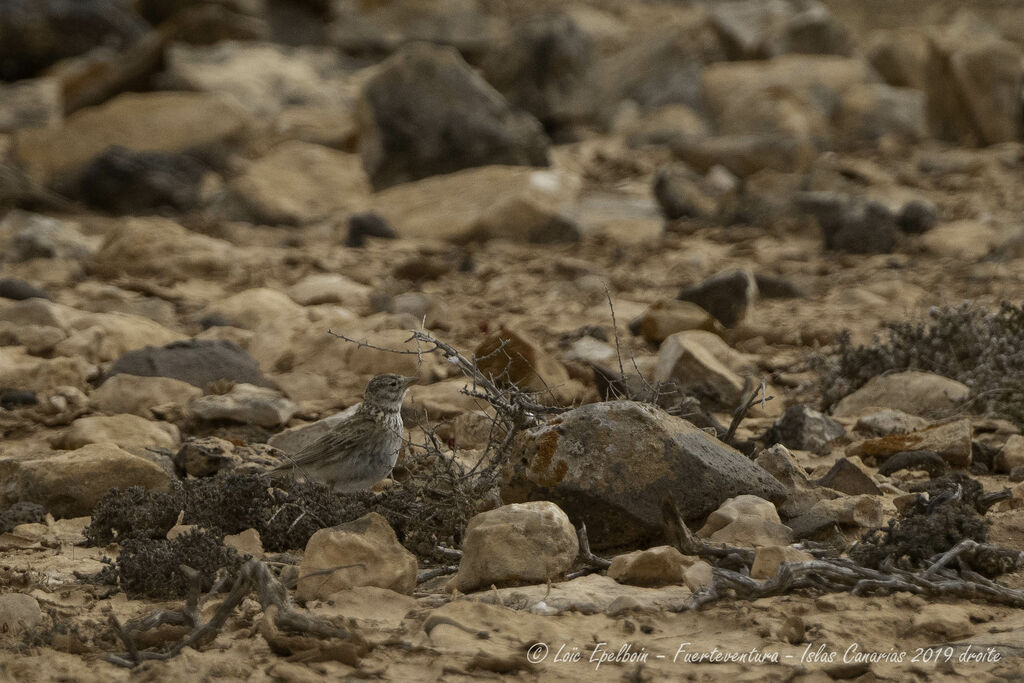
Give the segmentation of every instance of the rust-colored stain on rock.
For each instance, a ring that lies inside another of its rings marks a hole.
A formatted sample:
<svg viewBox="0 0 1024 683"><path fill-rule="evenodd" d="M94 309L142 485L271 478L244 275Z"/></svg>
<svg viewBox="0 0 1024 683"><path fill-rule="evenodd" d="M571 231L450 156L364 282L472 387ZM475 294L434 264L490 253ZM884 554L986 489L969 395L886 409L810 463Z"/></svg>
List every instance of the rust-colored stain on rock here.
<svg viewBox="0 0 1024 683"><path fill-rule="evenodd" d="M864 455L875 457L885 457L901 451L912 450L914 451L923 438L920 434L910 433L912 434L894 434L867 441L862 444L860 449Z"/></svg>
<svg viewBox="0 0 1024 683"><path fill-rule="evenodd" d="M568 470L568 465L564 460L556 462L552 468L552 462L558 446L559 435L556 430L550 430L538 437L537 451L530 466L530 470L536 477L536 482L540 485L546 487L553 487L563 480Z"/></svg>

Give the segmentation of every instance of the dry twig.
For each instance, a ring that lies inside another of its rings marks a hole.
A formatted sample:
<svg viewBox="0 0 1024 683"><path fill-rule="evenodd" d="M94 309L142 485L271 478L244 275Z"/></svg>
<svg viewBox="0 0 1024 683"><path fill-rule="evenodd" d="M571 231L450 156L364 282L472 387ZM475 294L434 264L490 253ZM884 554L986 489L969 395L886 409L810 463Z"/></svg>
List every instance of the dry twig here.
<svg viewBox="0 0 1024 683"><path fill-rule="evenodd" d="M199 647L214 639L236 608L249 593L254 592L265 613L273 615L273 627L322 638L341 639L357 657L366 647L359 636L300 612L291 605L285 588L264 563L252 558L239 568L230 592L220 604L210 620L202 623L197 573L191 573L192 586L185 606L180 614L163 609L122 628L114 617L110 624L128 651L123 654L108 654L106 658L111 663L130 668L146 660L167 660L173 658L186 647ZM141 632L167 623L192 626L191 631L183 638L164 651L137 650L131 632ZM212 597L212 592L206 595L205 599Z"/></svg>

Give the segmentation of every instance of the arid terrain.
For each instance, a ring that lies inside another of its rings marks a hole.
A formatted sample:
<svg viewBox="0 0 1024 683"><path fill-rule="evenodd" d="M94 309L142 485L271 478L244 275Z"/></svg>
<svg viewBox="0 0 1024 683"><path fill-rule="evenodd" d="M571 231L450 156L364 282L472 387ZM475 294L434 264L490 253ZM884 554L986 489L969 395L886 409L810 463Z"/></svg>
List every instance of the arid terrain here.
<svg viewBox="0 0 1024 683"><path fill-rule="evenodd" d="M1024 7L1012 2L749 0L442 0L432 3L349 0L15 0L0 3L0 680L664 680L1020 680L1024 673L1024 114ZM405 442L392 477L352 497L265 474L349 414L371 378L389 372L417 378L404 401Z"/></svg>

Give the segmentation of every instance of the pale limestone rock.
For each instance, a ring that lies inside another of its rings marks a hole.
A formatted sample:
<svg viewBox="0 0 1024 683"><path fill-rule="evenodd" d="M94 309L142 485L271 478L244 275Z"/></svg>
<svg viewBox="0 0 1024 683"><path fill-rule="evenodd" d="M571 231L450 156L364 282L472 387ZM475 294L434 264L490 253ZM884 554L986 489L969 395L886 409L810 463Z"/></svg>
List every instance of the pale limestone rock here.
<svg viewBox="0 0 1024 683"><path fill-rule="evenodd" d="M470 591L496 584L545 582L560 575L569 569L575 560L579 550L576 532L569 519L559 507L547 500L527 503L506 505L477 515L471 519L467 528L463 545L463 555L455 583L460 591Z"/></svg>
<svg viewBox="0 0 1024 683"><path fill-rule="evenodd" d="M356 520L335 527L318 530L308 541L299 571L297 596L300 600L323 599L338 591L358 586L375 586L409 594L416 587L417 565L416 557L399 543L392 529L380 514L372 512ZM317 574L320 570L338 568L331 572Z"/></svg>

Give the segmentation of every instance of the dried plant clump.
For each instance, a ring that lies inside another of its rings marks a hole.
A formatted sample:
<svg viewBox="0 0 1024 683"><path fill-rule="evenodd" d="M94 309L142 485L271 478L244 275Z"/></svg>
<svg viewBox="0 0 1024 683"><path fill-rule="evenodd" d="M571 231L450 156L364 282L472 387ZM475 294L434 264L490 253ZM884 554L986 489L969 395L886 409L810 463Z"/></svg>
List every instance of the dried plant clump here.
<svg viewBox="0 0 1024 683"><path fill-rule="evenodd" d="M877 339L870 346L853 346L848 333L841 335L834 353L812 359L811 365L818 375L824 406L829 407L876 376L891 371L918 370L936 373L963 382L971 389L970 403L973 409L982 413L1011 420L1024 427L1024 316L1024 306L1003 302L997 311L989 311L968 303L952 308L931 309L928 322L898 322L889 324L885 341Z"/></svg>
<svg viewBox="0 0 1024 683"><path fill-rule="evenodd" d="M979 482L960 472L927 481L911 488L911 492L924 493L898 520L890 520L888 527L868 531L850 550L850 557L863 566L877 568L890 564L904 570L919 569L926 566L935 555L946 552L966 539L983 544L987 538L988 521L979 513L979 499L983 494L983 487Z"/></svg>
<svg viewBox="0 0 1024 683"><path fill-rule="evenodd" d="M236 551L223 545L223 534L196 528L186 532L170 540L133 538L125 540L121 547L117 563L119 583L129 597L173 598L183 596L189 588L189 579L181 569L181 564L198 571L200 587L205 590L212 588L218 572L223 569L233 573L241 566L243 559Z"/></svg>

